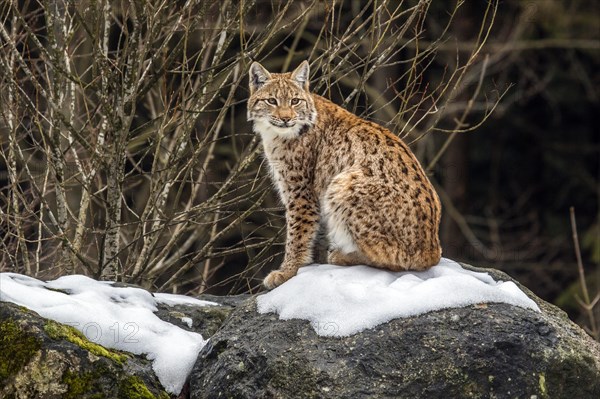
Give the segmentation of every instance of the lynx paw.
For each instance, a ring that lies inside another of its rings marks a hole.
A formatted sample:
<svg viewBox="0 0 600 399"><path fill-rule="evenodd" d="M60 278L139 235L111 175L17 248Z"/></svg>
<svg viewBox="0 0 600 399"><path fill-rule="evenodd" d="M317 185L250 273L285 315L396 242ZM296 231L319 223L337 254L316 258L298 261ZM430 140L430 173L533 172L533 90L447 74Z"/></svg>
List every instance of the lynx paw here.
<svg viewBox="0 0 600 399"><path fill-rule="evenodd" d="M265 279L264 278L263 284L266 288L270 290L275 288L291 278L292 277L285 274L285 273L277 270L269 273Z"/></svg>
<svg viewBox="0 0 600 399"><path fill-rule="evenodd" d="M350 266L362 264L365 264L366 259L362 256L356 252L353 252L349 254L343 254L339 249L335 249L329 253L328 258L328 263L330 264L342 266Z"/></svg>

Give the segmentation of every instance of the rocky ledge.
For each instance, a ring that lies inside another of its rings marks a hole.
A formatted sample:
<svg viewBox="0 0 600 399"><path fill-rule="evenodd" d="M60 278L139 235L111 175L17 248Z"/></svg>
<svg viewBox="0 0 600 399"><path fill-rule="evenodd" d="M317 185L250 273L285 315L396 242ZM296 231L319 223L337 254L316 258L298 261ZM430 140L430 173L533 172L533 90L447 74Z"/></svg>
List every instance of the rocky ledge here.
<svg viewBox="0 0 600 399"><path fill-rule="evenodd" d="M91 398L101 397L124 398L170 398L162 388L152 370L150 363L143 358L108 349L89 341L85 336L72 327L42 318L38 314L8 302L0 302L0 397L20 399L31 398Z"/></svg>
<svg viewBox="0 0 600 399"><path fill-rule="evenodd" d="M171 397L162 387L152 369L152 363L143 356L109 349L92 342L73 327L43 318L29 309L7 302L0 302L0 397L13 399L92 398L147 399ZM213 335L238 302L248 296L222 298L221 306L158 305L157 315L162 319L187 330L199 333L206 337ZM196 321L191 328L182 319L187 317ZM213 301L219 297L205 296L205 300ZM179 397L188 397L187 389Z"/></svg>

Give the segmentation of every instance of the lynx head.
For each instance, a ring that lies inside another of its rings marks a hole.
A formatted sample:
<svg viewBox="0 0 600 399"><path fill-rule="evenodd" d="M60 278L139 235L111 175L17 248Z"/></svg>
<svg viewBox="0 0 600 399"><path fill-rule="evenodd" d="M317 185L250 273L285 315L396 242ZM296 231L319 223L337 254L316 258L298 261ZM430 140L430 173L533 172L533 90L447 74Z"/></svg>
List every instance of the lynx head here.
<svg viewBox="0 0 600 399"><path fill-rule="evenodd" d="M250 82L250 97L248 101L248 120L253 121L255 132L263 134L277 135L287 138L296 137L309 128L315 123L317 115L313 99L309 91L309 63L305 61L292 72L280 74L268 72L263 66L256 62L251 65L249 74Z"/></svg>

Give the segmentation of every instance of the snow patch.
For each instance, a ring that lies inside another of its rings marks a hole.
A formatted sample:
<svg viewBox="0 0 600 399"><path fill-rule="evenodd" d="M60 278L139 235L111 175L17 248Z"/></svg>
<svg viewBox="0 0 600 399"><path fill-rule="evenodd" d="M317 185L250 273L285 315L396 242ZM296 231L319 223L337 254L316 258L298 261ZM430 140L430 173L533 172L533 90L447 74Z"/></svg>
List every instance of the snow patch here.
<svg viewBox="0 0 600 399"><path fill-rule="evenodd" d="M205 306L219 306L219 304L215 302L201 300L194 298L182 295L171 294L165 293L153 293L156 302L164 304L169 306L180 305Z"/></svg>
<svg viewBox="0 0 600 399"><path fill-rule="evenodd" d="M257 298L259 313L276 312L281 320L302 319L310 321L317 334L323 336L348 336L397 318L408 317L446 308L461 307L482 303L501 302L540 312L539 307L512 282L495 281L489 274L465 270L457 262L442 258L439 264L424 272L394 272L363 266L312 265L301 268L296 276L277 288Z"/></svg>
<svg viewBox="0 0 600 399"><path fill-rule="evenodd" d="M74 327L81 331L89 340L109 348L130 352L138 355L145 354L153 363L153 369L166 391L177 396L181 390L186 378L193 366L199 352L206 343L200 334L189 332L172 324L162 320L155 315L157 303L199 305L219 305L214 303L178 295L164 294L152 294L142 288L128 287L114 287L111 282L103 282L79 275L65 276L53 281L45 282L16 273L0 273L0 301L8 301L29 308L42 316ZM191 325L192 319L185 322Z"/></svg>
<svg viewBox="0 0 600 399"><path fill-rule="evenodd" d="M181 317L181 321L185 323L189 328L192 328L193 324L193 319L189 317Z"/></svg>

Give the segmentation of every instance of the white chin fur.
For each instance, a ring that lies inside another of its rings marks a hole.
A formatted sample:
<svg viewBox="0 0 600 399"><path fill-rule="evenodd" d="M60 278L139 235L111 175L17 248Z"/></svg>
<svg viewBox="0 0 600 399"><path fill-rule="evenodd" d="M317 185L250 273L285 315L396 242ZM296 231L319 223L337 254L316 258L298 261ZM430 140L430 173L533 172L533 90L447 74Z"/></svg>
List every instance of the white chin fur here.
<svg viewBox="0 0 600 399"><path fill-rule="evenodd" d="M270 138L279 137L288 139L297 137L303 125L297 123L293 126L289 127L279 127L273 125L267 121L261 120L254 120L253 126L253 130L264 138Z"/></svg>

